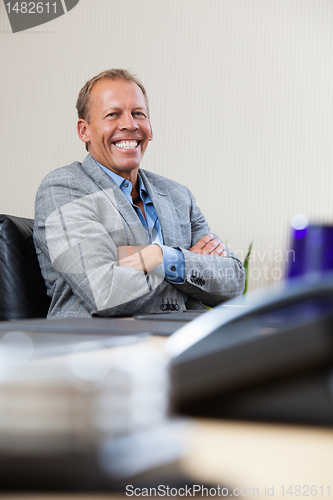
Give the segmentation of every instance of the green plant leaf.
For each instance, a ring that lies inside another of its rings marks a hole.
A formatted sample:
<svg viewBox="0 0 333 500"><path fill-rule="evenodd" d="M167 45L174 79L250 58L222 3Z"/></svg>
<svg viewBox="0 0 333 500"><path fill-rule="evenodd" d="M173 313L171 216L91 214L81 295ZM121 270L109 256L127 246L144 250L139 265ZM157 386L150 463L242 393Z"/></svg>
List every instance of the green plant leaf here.
<svg viewBox="0 0 333 500"><path fill-rule="evenodd" d="M253 240L250 245L246 256L243 264L245 272L245 284L244 288L243 295L247 292L248 284L248 275L249 261L252 249L253 244Z"/></svg>
<svg viewBox="0 0 333 500"><path fill-rule="evenodd" d="M212 309L212 308L204 304L200 301L198 300L199 303L204 307L209 310Z"/></svg>

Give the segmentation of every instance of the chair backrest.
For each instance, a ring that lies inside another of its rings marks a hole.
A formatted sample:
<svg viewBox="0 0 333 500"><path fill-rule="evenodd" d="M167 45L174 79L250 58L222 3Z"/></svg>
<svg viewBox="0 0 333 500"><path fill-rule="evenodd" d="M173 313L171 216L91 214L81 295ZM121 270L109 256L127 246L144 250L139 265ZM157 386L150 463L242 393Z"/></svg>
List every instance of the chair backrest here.
<svg viewBox="0 0 333 500"><path fill-rule="evenodd" d="M50 302L50 298L47 296L45 283L42 277L33 241L33 220L25 218L6 215L0 215L0 321L16 320L29 318L46 317Z"/></svg>

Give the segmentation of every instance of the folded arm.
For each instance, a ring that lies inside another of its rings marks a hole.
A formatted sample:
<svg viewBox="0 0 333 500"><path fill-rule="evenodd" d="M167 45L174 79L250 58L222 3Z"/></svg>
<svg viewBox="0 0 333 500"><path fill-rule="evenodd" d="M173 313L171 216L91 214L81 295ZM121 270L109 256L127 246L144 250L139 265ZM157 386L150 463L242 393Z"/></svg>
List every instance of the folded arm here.
<svg viewBox="0 0 333 500"><path fill-rule="evenodd" d="M195 200L191 192L188 191L191 202L190 218L191 226L191 243L188 248L180 245L175 247L183 252L185 263L185 270L184 281L181 283L174 283L174 286L183 293L200 301L209 306L213 307L227 300L241 296L244 289L245 277L244 266L235 253L230 250L217 236L212 234L204 216L196 204Z"/></svg>

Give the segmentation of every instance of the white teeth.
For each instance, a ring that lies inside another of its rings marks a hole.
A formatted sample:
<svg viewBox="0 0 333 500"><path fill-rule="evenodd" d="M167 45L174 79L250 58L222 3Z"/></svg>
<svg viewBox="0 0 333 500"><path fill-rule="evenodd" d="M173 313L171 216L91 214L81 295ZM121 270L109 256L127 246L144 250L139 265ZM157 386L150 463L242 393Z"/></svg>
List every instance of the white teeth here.
<svg viewBox="0 0 333 500"><path fill-rule="evenodd" d="M133 149L137 147L138 143L138 141L134 140L132 141L121 141L114 144L119 148L124 149Z"/></svg>

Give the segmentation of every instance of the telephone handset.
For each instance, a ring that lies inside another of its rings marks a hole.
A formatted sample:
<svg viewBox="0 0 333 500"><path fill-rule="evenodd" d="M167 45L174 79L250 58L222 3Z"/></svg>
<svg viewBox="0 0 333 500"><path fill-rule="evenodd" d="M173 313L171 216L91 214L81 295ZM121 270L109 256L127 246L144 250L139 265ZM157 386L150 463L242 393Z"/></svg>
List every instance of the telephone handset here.
<svg viewBox="0 0 333 500"><path fill-rule="evenodd" d="M312 283L302 280L282 293L278 293L256 301L250 307L237 308L218 306L190 322L168 339L167 348L170 354L171 394L173 407L176 412L199 416L249 418L281 421L308 422L333 424L333 353L333 279L331 275L326 281Z"/></svg>

